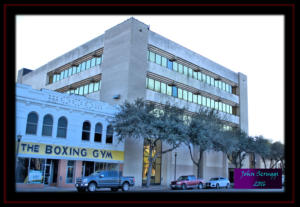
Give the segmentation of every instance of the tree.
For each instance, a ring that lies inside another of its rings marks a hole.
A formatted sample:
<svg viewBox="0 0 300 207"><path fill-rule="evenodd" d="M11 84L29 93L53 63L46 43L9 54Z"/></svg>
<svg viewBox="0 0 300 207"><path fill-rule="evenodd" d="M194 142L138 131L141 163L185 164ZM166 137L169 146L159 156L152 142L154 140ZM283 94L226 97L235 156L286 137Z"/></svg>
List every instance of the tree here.
<svg viewBox="0 0 300 207"><path fill-rule="evenodd" d="M277 164L278 162L282 162L282 161L284 158L284 145L282 143L278 142L275 142L271 144L269 159L270 159L270 164L269 168L274 168Z"/></svg>
<svg viewBox="0 0 300 207"><path fill-rule="evenodd" d="M216 111L207 109L201 109L198 113L194 113L189 121L185 126L187 127L186 139L184 143L186 144L189 150L192 162L197 168L197 176L200 177L201 162L203 158L203 155L206 150L211 150L215 149L213 140L219 137L220 130L222 126L220 120ZM192 146L198 149L198 155L192 154Z"/></svg>
<svg viewBox="0 0 300 207"><path fill-rule="evenodd" d="M271 146L271 142L267 139L266 139L261 135L255 137L255 144L254 142L255 148L255 153L256 153L262 158L264 165L265 168L267 168L266 160L270 158Z"/></svg>
<svg viewBox="0 0 300 207"><path fill-rule="evenodd" d="M184 110L171 105L168 103L159 106L145 101L141 99L137 99L132 103L126 102L122 105L120 105L119 111L111 121L111 123L120 141L129 138L138 139L142 139L149 144L149 153L148 160L149 164L148 169L146 187L150 185L152 166L159 154L160 155L169 152L180 146L184 138L184 130L185 130L183 117L184 115ZM155 149L159 142L166 143L171 147L161 152L155 152Z"/></svg>

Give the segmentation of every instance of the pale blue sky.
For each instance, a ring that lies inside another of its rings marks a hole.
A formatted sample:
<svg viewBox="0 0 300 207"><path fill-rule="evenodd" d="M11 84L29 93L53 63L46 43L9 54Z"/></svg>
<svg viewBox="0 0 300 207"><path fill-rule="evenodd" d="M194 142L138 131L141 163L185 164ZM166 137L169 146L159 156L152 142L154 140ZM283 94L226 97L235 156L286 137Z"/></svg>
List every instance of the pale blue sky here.
<svg viewBox="0 0 300 207"><path fill-rule="evenodd" d="M248 96L249 136L261 135L274 141L284 142L284 16L278 15L250 16L245 15L241 16L202 15L168 16L153 15L149 16L141 15L132 16L150 26L151 30L236 72L241 72L247 75L248 81ZM55 58L102 34L108 29L132 17L123 15L95 16L90 15L84 16L53 16L21 15L16 17L17 65L16 70L23 68L35 69L45 64Z"/></svg>

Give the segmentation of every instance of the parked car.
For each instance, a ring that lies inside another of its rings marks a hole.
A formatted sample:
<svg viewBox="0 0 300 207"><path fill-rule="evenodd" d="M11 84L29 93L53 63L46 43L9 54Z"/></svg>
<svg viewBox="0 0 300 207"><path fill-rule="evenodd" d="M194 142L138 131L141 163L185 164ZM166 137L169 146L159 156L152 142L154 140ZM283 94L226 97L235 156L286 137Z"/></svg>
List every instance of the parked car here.
<svg viewBox="0 0 300 207"><path fill-rule="evenodd" d="M175 181L171 181L170 187L173 189L180 189L184 190L190 188L195 188L202 189L204 186L204 179L198 179L193 175L187 175L185 176L181 176Z"/></svg>
<svg viewBox="0 0 300 207"><path fill-rule="evenodd" d="M118 189L122 189L122 191L128 191L130 187L130 186L134 186L135 182L135 178L130 176L125 177L121 175L121 172L117 171L98 171L94 173L93 173L88 176L81 177L76 179L75 187L76 187L78 192L83 192L89 190L87 191L91 192L95 191L98 188L111 188L112 191L118 191Z"/></svg>
<svg viewBox="0 0 300 207"><path fill-rule="evenodd" d="M223 187L230 188L230 182L227 178L219 177L212 177L214 178L209 178L211 179L207 182L206 183L206 188L218 188Z"/></svg>

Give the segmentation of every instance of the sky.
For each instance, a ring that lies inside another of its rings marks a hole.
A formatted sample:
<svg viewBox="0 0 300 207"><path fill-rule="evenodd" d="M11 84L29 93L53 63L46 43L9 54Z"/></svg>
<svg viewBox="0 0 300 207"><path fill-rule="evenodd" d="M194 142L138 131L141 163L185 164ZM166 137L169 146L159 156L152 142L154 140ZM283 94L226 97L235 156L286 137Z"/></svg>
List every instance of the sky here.
<svg viewBox="0 0 300 207"><path fill-rule="evenodd" d="M65 15L61 16L55 15L17 15L16 20L16 70L23 68L36 69L57 57L73 49L102 34L108 29L132 17L150 26L150 30L159 34L235 72L240 72L248 76L248 130L250 136L262 135L269 140L284 142L284 15L177 15L173 16L145 15L81 15L73 16Z"/></svg>

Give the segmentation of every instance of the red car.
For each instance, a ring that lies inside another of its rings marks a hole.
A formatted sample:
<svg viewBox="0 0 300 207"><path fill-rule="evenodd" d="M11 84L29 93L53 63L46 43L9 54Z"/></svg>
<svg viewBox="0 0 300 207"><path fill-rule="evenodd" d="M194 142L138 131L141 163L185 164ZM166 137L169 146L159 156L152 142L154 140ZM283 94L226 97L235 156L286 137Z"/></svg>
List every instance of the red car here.
<svg viewBox="0 0 300 207"><path fill-rule="evenodd" d="M180 176L176 181L172 181L170 187L173 189L180 189L184 190L190 188L195 188L202 189L204 186L204 179L198 179L193 175L188 175L186 176Z"/></svg>

